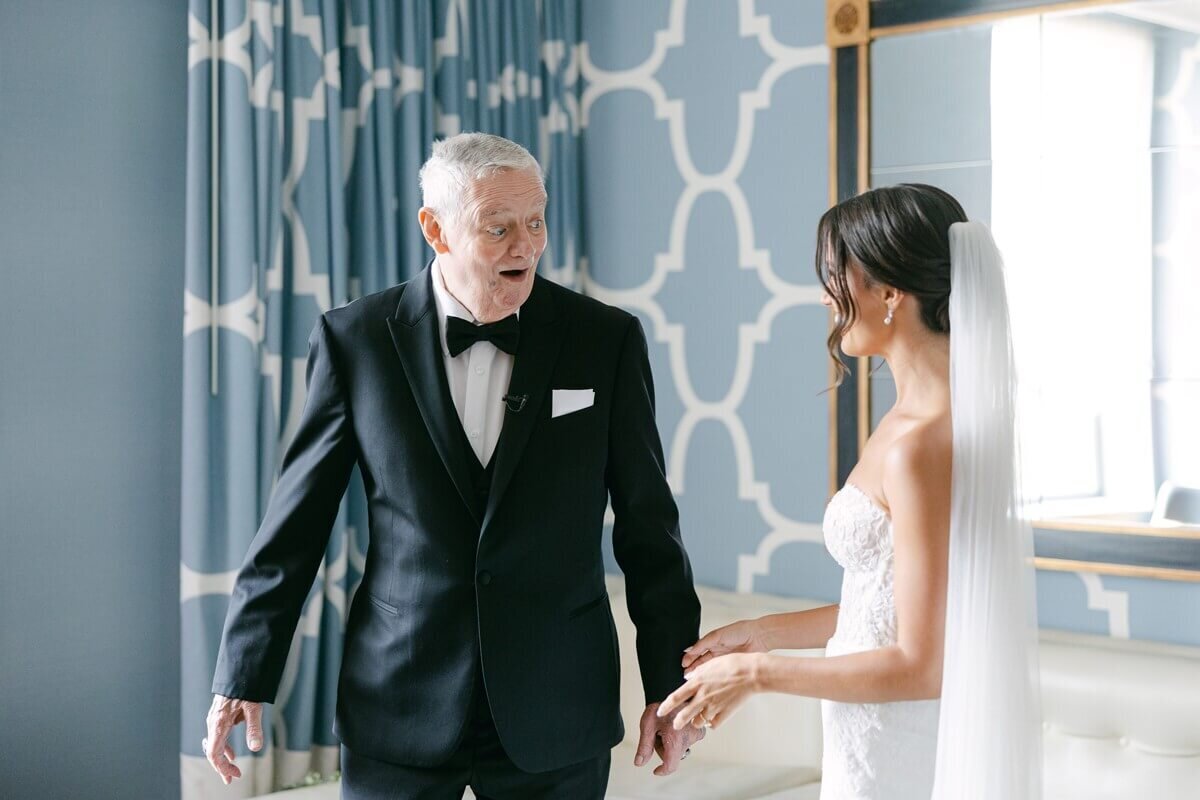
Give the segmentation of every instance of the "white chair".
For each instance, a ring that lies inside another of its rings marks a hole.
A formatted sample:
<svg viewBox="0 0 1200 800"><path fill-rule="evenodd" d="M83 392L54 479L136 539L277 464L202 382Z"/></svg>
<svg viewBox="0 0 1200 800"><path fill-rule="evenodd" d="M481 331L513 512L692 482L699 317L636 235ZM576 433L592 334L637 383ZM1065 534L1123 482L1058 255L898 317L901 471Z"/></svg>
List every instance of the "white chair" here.
<svg viewBox="0 0 1200 800"><path fill-rule="evenodd" d="M621 709L626 729L626 739L614 750L608 800L816 800L819 793L821 746L820 704L815 699L775 695L752 696L719 730L712 731L693 750L688 760L674 775L662 778L653 775L653 764L639 769L632 765L638 737L637 723L645 706L635 650L635 630L627 612L623 578L611 575L607 580L621 651ZM697 586L702 610L702 632L748 617L815 607L823 603L757 594L743 594ZM802 655L820 655L821 651L805 651Z"/></svg>
<svg viewBox="0 0 1200 800"><path fill-rule="evenodd" d="M1151 517L1151 525L1159 525L1173 523L1192 525L1200 525L1200 488L1181 486L1168 479L1161 485L1156 497L1155 507Z"/></svg>

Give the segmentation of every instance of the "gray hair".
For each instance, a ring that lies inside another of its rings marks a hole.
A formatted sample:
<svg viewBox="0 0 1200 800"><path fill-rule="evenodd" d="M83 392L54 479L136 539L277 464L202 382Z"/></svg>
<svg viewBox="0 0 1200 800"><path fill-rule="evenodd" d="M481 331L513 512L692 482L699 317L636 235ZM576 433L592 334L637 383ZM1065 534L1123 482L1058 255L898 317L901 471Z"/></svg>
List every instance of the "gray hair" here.
<svg viewBox="0 0 1200 800"><path fill-rule="evenodd" d="M434 210L444 225L456 221L462 209L464 193L473 182L503 170L531 171L544 181L542 170L536 159L520 144L496 135L475 132L459 134L434 143L431 156L422 167L418 176L423 196L423 205Z"/></svg>

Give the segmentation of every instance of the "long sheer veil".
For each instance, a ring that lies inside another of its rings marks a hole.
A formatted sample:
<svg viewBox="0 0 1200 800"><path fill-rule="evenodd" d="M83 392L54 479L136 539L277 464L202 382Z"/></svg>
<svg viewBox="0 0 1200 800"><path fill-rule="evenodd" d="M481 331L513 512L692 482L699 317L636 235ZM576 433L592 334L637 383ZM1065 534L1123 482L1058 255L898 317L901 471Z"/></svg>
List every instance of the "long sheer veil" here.
<svg viewBox="0 0 1200 800"><path fill-rule="evenodd" d="M1015 421L1015 377L1002 260L988 228L979 222L954 223L949 230L951 253L950 337L953 444L952 501L944 662L933 800L1036 800L1042 793L1041 709L1037 664L1037 632L1031 532L1019 517Z"/></svg>

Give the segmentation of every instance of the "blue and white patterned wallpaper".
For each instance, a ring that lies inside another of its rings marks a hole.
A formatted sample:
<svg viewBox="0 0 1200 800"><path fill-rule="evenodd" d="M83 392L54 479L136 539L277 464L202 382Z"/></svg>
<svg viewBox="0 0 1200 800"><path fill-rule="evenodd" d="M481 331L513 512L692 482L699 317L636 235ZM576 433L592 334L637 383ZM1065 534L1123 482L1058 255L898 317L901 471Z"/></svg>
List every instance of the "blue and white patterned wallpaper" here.
<svg viewBox="0 0 1200 800"><path fill-rule="evenodd" d="M828 486L827 322L813 270L814 230L828 199L828 50L824 44L824 3L817 0L618 1L584 6L581 66L585 87L582 108L588 258L583 265L588 293L636 312L648 331L668 477L679 502L684 533L698 582L726 588L835 600L840 592L840 570L821 544L820 524ZM912 135L873 148L873 179L877 185L918 179L947 186L981 220L990 217L990 146L987 102L971 102L975 86L987 87L988 38L963 39L960 70L933 69L950 83L929 94L910 91L916 76L923 75L921 49L901 36L876 45L876 73L872 108ZM1039 574L1039 613L1042 627L1200 645L1200 585L1046 571ZM962 153L920 153L922 133L939 124L961 125ZM1180 57L1179 80L1200 88L1195 46ZM888 400L885 375L876 390L877 407ZM1194 118L1186 133L1194 144L1200 121Z"/></svg>
<svg viewBox="0 0 1200 800"><path fill-rule="evenodd" d="M680 503L682 523L698 580L708 585L835 598L841 581L836 565L824 550L819 525L828 488L828 364L822 344L828 321L812 267L815 222L828 203L828 59L821 2L624 2L584 5L584 47L581 54L585 219L587 230L586 292L636 312L648 331L668 476Z"/></svg>

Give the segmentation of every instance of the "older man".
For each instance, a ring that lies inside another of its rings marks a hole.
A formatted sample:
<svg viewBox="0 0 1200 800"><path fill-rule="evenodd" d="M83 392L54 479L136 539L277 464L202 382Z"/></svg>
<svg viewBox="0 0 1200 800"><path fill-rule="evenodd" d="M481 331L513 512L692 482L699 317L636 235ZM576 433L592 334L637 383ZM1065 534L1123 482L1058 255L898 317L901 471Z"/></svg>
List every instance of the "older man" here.
<svg viewBox="0 0 1200 800"><path fill-rule="evenodd" d="M604 582L600 540L607 501L614 509L613 550L624 573L646 699L636 760L639 767L659 751L658 775L671 773L701 730L677 733L654 713L659 702L682 683L681 651L697 639L699 610L673 498L665 478L645 336L636 317L556 285L535 274L547 241L544 186L539 165L523 147L500 137L475 133L437 143L421 174L424 197L419 223L436 257L415 279L321 315L310 338L307 402L265 517L234 587L214 679L205 754L227 782L240 775L226 744L233 726L245 720L250 749L262 748L261 703L273 700L301 606L316 573L353 464L359 464L370 503L370 544L363 581L349 612L334 729L342 744L343 798L460 798L467 785L483 798L603 798L612 747L621 740L617 643Z"/></svg>

